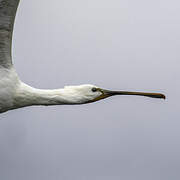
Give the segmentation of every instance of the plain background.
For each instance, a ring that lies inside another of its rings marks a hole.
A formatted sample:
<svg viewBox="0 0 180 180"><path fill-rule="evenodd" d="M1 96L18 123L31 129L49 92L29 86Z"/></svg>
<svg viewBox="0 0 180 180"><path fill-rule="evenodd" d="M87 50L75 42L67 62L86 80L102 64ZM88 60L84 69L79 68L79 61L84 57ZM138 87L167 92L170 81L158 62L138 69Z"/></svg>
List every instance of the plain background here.
<svg viewBox="0 0 180 180"><path fill-rule="evenodd" d="M121 90L135 90L166 93L167 100L153 99L144 97L126 96L113 97L96 103L78 106L30 107L7 112L0 115L0 180L7 180L132 180L180 180L180 114L179 110L180 44L180 4L178 0L154 0L148 1L138 0L21 0L16 19L13 41L13 56L14 64L21 79L28 84L38 88L60 88L66 85L93 84L103 88Z"/></svg>

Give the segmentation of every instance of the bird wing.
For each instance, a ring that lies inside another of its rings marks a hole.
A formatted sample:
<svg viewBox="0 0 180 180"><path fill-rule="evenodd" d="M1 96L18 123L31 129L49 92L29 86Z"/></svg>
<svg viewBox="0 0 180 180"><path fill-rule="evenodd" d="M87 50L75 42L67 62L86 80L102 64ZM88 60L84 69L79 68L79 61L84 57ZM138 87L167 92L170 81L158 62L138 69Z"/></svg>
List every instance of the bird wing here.
<svg viewBox="0 0 180 180"><path fill-rule="evenodd" d="M12 37L14 22L15 17L17 8L19 3L19 0L0 0L0 66L6 68L10 68L12 65L11 53Z"/></svg>

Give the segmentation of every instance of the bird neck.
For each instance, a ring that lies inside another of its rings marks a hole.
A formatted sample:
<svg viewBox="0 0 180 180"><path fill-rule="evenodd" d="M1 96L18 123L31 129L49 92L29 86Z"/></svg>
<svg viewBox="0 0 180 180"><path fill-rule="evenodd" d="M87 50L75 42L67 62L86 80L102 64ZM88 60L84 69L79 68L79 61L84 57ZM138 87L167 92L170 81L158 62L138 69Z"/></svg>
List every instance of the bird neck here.
<svg viewBox="0 0 180 180"><path fill-rule="evenodd" d="M80 104L81 102L74 98L73 97L72 95L68 93L63 89L59 89L47 90L37 89L30 86L24 83L21 83L19 88L15 97L15 107L22 107L36 105L46 105L44 106L53 105L72 104Z"/></svg>

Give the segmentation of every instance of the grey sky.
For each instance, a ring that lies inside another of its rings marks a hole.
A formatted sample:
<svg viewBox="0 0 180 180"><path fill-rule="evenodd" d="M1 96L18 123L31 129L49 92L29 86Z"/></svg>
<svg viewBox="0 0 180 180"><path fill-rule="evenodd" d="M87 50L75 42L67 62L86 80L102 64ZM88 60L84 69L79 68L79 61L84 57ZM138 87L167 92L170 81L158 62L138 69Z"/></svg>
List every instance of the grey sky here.
<svg viewBox="0 0 180 180"><path fill-rule="evenodd" d="M149 1L139 0L55 0L21 0L16 19L13 43L13 50L14 64L21 79L28 84L40 88L59 88L65 85L75 85L91 83L104 88L112 89L135 90L161 92L167 94L167 101L142 97L115 97L92 104L77 106L30 107L1 114L0 129L0 180L7 180L128 180L180 180L180 130L179 93L180 61L180 4L178 0L153 0Z"/></svg>

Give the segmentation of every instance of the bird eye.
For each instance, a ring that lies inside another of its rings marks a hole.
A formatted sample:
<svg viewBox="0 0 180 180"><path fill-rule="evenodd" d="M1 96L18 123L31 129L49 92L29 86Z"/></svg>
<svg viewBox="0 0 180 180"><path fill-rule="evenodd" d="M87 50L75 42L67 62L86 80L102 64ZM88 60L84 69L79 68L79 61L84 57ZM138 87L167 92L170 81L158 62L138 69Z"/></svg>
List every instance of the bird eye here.
<svg viewBox="0 0 180 180"><path fill-rule="evenodd" d="M98 89L94 87L93 89L92 87L92 92L96 92L97 90Z"/></svg>

